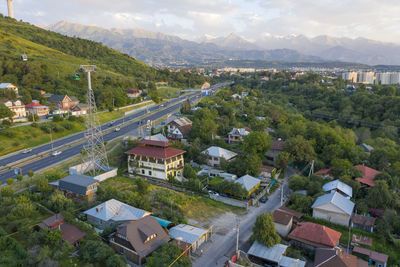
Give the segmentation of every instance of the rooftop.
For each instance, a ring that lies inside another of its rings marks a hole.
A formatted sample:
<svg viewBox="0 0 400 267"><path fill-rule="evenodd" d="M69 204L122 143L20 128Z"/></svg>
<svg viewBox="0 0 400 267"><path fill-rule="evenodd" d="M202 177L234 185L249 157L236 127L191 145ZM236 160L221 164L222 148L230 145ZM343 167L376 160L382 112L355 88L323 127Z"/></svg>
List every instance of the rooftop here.
<svg viewBox="0 0 400 267"><path fill-rule="evenodd" d="M185 117L179 117L181 118L177 118L170 122L169 124L174 123L178 125L179 126L183 126L192 125L192 121Z"/></svg>
<svg viewBox="0 0 400 267"><path fill-rule="evenodd" d="M314 174L319 175L325 175L330 174L331 170L332 169L328 168L326 169L322 169L314 173Z"/></svg>
<svg viewBox="0 0 400 267"><path fill-rule="evenodd" d="M71 174L73 175L68 175L68 176L60 180L61 181L81 186L86 187L95 183L98 183L98 180L97 180L92 177L80 174Z"/></svg>
<svg viewBox="0 0 400 267"><path fill-rule="evenodd" d="M388 255L367 249L359 247L354 247L353 249L353 253L354 252L365 255L369 256L369 258L378 261L383 262L387 262L389 257Z"/></svg>
<svg viewBox="0 0 400 267"><path fill-rule="evenodd" d="M233 152L226 149L215 146L212 146L202 152L203 153L208 153L209 156L215 157L224 158L227 160L231 159L237 155L237 154Z"/></svg>
<svg viewBox="0 0 400 267"><path fill-rule="evenodd" d="M71 224L66 223L62 223L60 227L62 232L63 240L71 244L72 245L76 243L78 241L86 237L87 233L81 230L77 227Z"/></svg>
<svg viewBox="0 0 400 267"><path fill-rule="evenodd" d="M245 136L249 134L250 133L248 129L244 128L234 128L227 134L232 135L236 135Z"/></svg>
<svg viewBox="0 0 400 267"><path fill-rule="evenodd" d="M277 223L284 225L288 225L293 218L293 216L285 212L278 209L279 210L275 210L272 215L273 216L273 220L276 224Z"/></svg>
<svg viewBox="0 0 400 267"><path fill-rule="evenodd" d="M347 196L352 197L352 187L344 183L337 179L337 180L332 181L327 183L323 185L322 189L326 192L337 189L346 194Z"/></svg>
<svg viewBox="0 0 400 267"><path fill-rule="evenodd" d="M330 192L332 193L326 194L321 196L316 199L312 206L312 208L316 208L326 204L330 203L334 205L340 209L345 213L349 215L351 215L353 211L354 207L355 204L350 200L345 197L339 193L335 191Z"/></svg>
<svg viewBox="0 0 400 267"><path fill-rule="evenodd" d="M155 158L166 159L185 153L185 151L179 149L168 147L145 146L144 146L139 146L125 152L127 154L131 154L149 157ZM161 141L146 140L146 141L151 142L161 142Z"/></svg>
<svg viewBox="0 0 400 267"><path fill-rule="evenodd" d="M248 251L248 254L256 257L270 261L277 263L279 263L281 259L283 254L285 254L288 247L288 246L281 244L277 244L271 247L266 247L266 246L259 243L259 242L255 241Z"/></svg>
<svg viewBox="0 0 400 267"><path fill-rule="evenodd" d="M375 217L367 216L356 214L355 213L352 217L352 222L355 224L365 226L374 226L375 224L376 219Z"/></svg>
<svg viewBox="0 0 400 267"><path fill-rule="evenodd" d="M163 148L170 146L171 144L171 143L163 141L154 140L150 139L144 139L139 142L141 144L152 146L161 147L165 147Z"/></svg>
<svg viewBox="0 0 400 267"><path fill-rule="evenodd" d="M298 223L296 228L289 234L289 238L297 240L301 242L305 242L309 243L318 244L329 247L335 247L338 243L341 236L341 233L330 228L325 226L309 222L305 222L301 223Z"/></svg>
<svg viewBox="0 0 400 267"><path fill-rule="evenodd" d="M251 191L255 186L261 182L262 181L256 178L246 174L246 175L243 176L236 180L234 181L237 183L242 184L244 188L248 191Z"/></svg>
<svg viewBox="0 0 400 267"><path fill-rule="evenodd" d="M64 218L62 214L60 213L58 213L44 220L40 223L39 222L38 226L43 229L50 228L54 226L63 222L64 222Z"/></svg>
<svg viewBox="0 0 400 267"><path fill-rule="evenodd" d="M317 267L367 267L368 263L367 262L357 258L356 256L346 253L339 249L317 248L315 252L314 266Z"/></svg>
<svg viewBox="0 0 400 267"><path fill-rule="evenodd" d="M357 168L362 171L363 176L355 179L357 180L361 183L372 187L376 185L375 184L374 180L376 175L382 173L369 167L362 165L358 165L354 167Z"/></svg>
<svg viewBox="0 0 400 267"><path fill-rule="evenodd" d="M353 234L352 237L352 243L371 247L372 245L372 238L364 236L358 235Z"/></svg>
<svg viewBox="0 0 400 267"><path fill-rule="evenodd" d="M207 233L207 230L189 225L184 224L180 224L170 229L169 236L174 239L180 240L189 244L193 244L196 240L202 236Z"/></svg>
<svg viewBox="0 0 400 267"><path fill-rule="evenodd" d="M289 214L293 216L294 218L299 219L303 216L303 213L297 211L289 208L285 206L281 206L279 209L280 211L284 211L284 212Z"/></svg>
<svg viewBox="0 0 400 267"><path fill-rule="evenodd" d="M107 221L112 220L116 222L121 221L137 220L141 218L150 214L151 213L141 209L136 208L114 199L111 199L94 207L82 213L101 219L103 221Z"/></svg>

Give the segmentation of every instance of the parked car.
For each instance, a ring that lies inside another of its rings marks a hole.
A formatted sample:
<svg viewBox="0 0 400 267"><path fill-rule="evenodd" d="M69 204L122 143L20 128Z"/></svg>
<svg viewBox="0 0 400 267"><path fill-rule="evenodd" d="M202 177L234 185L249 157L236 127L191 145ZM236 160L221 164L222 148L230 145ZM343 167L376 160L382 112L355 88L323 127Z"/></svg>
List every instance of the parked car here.
<svg viewBox="0 0 400 267"><path fill-rule="evenodd" d="M120 128L118 126L116 129L115 127L115 132L119 132L120 130Z"/></svg>
<svg viewBox="0 0 400 267"><path fill-rule="evenodd" d="M266 203L268 201L268 197L264 196L262 197L261 197L259 201L262 203Z"/></svg>
<svg viewBox="0 0 400 267"><path fill-rule="evenodd" d="M61 151L54 151L53 153L52 151L52 156L57 156L61 154L63 152Z"/></svg>
<svg viewBox="0 0 400 267"><path fill-rule="evenodd" d="M218 195L216 196L220 195L216 192L211 190L208 190L208 191L209 194Z"/></svg>
<svg viewBox="0 0 400 267"><path fill-rule="evenodd" d="M33 150L30 148L26 148L28 149L25 149L21 152L24 154L31 152Z"/></svg>
<svg viewBox="0 0 400 267"><path fill-rule="evenodd" d="M225 193L220 193L220 195L224 197L228 197L229 196Z"/></svg>

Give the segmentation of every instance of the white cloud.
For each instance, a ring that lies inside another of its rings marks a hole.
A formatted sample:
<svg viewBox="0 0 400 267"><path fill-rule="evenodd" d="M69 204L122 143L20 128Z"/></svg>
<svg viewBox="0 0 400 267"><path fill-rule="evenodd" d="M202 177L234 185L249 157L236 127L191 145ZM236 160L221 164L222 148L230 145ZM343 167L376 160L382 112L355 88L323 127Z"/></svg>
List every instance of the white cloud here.
<svg viewBox="0 0 400 267"><path fill-rule="evenodd" d="M135 27L193 38L207 34L225 36L232 32L236 32L249 39L258 39L262 34L269 33L276 35L301 34L310 36L325 35L352 37L364 37L386 41L400 42L400 6L398 0L249 0L155 0L120 0L116 1L102 0L71 0L67 1L55 0L14 0L14 13L16 18L38 24L48 24L63 20L85 24L94 24L109 28L131 28ZM7 14L6 5L0 5L0 13Z"/></svg>

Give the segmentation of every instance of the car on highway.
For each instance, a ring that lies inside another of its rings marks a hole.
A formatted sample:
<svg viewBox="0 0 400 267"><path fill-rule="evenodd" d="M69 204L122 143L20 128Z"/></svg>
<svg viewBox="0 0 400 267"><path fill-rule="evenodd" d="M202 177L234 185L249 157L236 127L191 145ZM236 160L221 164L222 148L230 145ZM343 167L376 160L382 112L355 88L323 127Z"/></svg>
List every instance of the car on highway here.
<svg viewBox="0 0 400 267"><path fill-rule="evenodd" d="M166 104L161 104L160 107L164 107L165 105Z"/></svg>
<svg viewBox="0 0 400 267"><path fill-rule="evenodd" d="M110 127L113 126L114 122L115 121L110 121L112 122L109 122L108 126Z"/></svg>
<svg viewBox="0 0 400 267"><path fill-rule="evenodd" d="M53 153L52 151L52 156L57 156L61 154L63 152L61 151L54 151Z"/></svg>
<svg viewBox="0 0 400 267"><path fill-rule="evenodd" d="M31 152L33 150L30 148L26 148L28 149L25 149L21 152L24 154Z"/></svg>
<svg viewBox="0 0 400 267"><path fill-rule="evenodd" d="M266 203L268 201L268 197L264 196L262 197L261 197L259 201L262 203Z"/></svg>
<svg viewBox="0 0 400 267"><path fill-rule="evenodd" d="M115 132L119 132L120 130L120 128L118 126L116 129L115 127Z"/></svg>

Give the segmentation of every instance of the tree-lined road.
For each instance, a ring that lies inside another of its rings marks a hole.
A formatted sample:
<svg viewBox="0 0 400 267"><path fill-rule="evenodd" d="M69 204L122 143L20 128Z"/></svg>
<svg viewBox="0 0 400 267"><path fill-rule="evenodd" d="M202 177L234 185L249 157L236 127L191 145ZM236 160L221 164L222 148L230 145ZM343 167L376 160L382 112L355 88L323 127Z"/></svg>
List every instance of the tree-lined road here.
<svg viewBox="0 0 400 267"><path fill-rule="evenodd" d="M174 112L180 108L182 101L188 98L192 101L196 100L205 95L204 92L198 91L168 101L162 104L156 105L147 110L143 110L139 112L129 116L115 120L112 126L113 128L124 123L125 126L120 127L120 131L116 132L114 131L104 134L104 141L109 141L125 135L129 132L138 128L139 126L139 121L134 119L140 118L140 121L145 121L150 120L154 121ZM77 155L83 150L83 144L79 144L63 150L61 154L57 156L48 155L41 158L38 156L35 161L22 166L22 174L26 175L29 170L36 171L40 170L59 162ZM0 160L0 167L27 158L32 157L32 155L51 151L51 144L49 143L32 149L31 153L25 154L21 153L9 156ZM60 140L52 142L54 149L80 140L84 138L84 133L82 132ZM0 173L0 181L3 185L8 178L15 178L16 176L13 170ZM209 89L214 91L230 83L220 83L213 86ZM102 129L105 130L109 129L108 123L102 125ZM153 114L145 115L150 112L154 112Z"/></svg>

